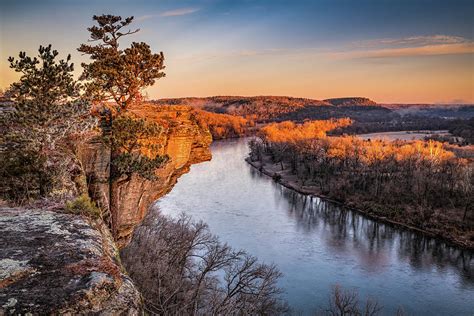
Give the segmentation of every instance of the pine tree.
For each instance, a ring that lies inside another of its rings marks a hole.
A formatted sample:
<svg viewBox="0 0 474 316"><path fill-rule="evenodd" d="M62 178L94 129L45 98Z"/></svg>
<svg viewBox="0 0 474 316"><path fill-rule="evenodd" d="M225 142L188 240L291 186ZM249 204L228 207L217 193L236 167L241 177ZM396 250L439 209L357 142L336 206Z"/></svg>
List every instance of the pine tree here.
<svg viewBox="0 0 474 316"><path fill-rule="evenodd" d="M8 92L9 97L14 101L12 109L1 113L0 122L2 131L0 153L1 158L4 163L0 166L0 175L2 179L1 192L4 197L15 200L47 195L54 187L62 170L58 165L58 154L62 154L57 148L58 143L69 135L85 130L94 124L94 120L90 117L88 104L78 99L80 87L74 79L72 74L74 67L70 55L64 60L57 61L58 52L49 46L40 46L38 57L28 57L25 52L20 52L18 60L12 57L8 59L11 68L22 74L20 80L12 84Z"/></svg>
<svg viewBox="0 0 474 316"><path fill-rule="evenodd" d="M99 24L88 28L91 37L90 42L100 42L96 45L83 44L78 48L79 52L90 56L91 62L81 64L84 70L80 79L85 81L86 93L95 102L102 102L111 101L116 103L118 111L125 110L132 104L141 99L141 92L145 87L153 85L157 79L164 77L163 68L164 56L162 52L156 54L152 52L149 45L143 42L133 42L130 47L122 51L119 47L119 40L124 36L136 33L140 29L124 31L122 30L133 22L133 16L123 19L119 16L109 15L93 16L93 20Z"/></svg>
<svg viewBox="0 0 474 316"><path fill-rule="evenodd" d="M72 132L82 130L84 126L90 123L89 116L89 108L87 103L78 99L80 87L73 77L74 64L70 62L71 56L67 56L66 60L55 61L59 53L50 46L40 46L38 56L31 58L21 51L18 59L9 56L10 67L16 71L22 73L20 80L12 84L8 92L9 96L14 102L14 110L8 113L9 124L15 126L9 130L19 137L33 143L39 151L47 147L54 148L57 141Z"/></svg>

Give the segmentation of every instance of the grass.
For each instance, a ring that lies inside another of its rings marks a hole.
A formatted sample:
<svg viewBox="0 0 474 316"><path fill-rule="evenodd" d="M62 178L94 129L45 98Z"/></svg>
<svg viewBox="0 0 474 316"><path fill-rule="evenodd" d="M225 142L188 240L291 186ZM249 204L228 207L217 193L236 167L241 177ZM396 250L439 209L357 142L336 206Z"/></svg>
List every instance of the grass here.
<svg viewBox="0 0 474 316"><path fill-rule="evenodd" d="M93 219L97 219L101 217L101 210L96 206L95 202L91 201L90 197L86 194L82 194L74 200L66 202L65 211L68 213L87 216Z"/></svg>

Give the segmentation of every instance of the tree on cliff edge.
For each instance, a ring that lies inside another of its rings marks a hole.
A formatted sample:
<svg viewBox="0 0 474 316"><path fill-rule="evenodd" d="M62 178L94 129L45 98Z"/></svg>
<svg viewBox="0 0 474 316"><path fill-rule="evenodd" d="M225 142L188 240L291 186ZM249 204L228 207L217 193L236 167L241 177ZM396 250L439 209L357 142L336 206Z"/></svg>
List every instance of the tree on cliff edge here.
<svg viewBox="0 0 474 316"><path fill-rule="evenodd" d="M98 16L94 15L93 20L99 24L88 28L91 37L89 42L98 42L98 45L83 44L78 48L79 52L90 56L92 63L82 63L84 71L80 79L85 81L86 94L95 102L103 102L112 101L117 103L117 110L125 110L132 104L141 99L141 92L145 87L153 85L157 79L164 77L164 56L162 52L156 54L152 53L149 45L143 42L133 42L130 47L122 51L119 47L119 40L124 36L136 33L140 29L124 31L123 29L133 22L133 16L123 19L119 16L105 15Z"/></svg>
<svg viewBox="0 0 474 316"><path fill-rule="evenodd" d="M2 197L19 201L23 201L31 197L46 196L56 187L61 184L61 178L71 157L66 155L66 151L57 147L64 146L64 140L71 135L84 132L95 123L89 114L89 107L87 103L78 99L79 86L72 76L73 64L70 60L70 55L64 60L57 60L58 52L50 46L40 46L37 56L33 57L27 56L25 52L20 52L18 60L9 56L10 68L22 74L18 82L13 83L9 88L8 95L14 102L12 108L0 113L0 127L1 133L0 159L2 163L0 167L0 177L3 181L0 185L0 190Z"/></svg>

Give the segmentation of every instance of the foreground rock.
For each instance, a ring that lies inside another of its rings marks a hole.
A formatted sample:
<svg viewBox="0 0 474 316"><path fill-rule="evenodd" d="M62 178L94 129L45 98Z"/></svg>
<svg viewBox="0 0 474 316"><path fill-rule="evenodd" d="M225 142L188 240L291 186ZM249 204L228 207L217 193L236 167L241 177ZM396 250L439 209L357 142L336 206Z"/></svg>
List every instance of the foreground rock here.
<svg viewBox="0 0 474 316"><path fill-rule="evenodd" d="M131 280L122 271L117 250L108 231L102 223L95 223L93 227L86 219L79 216L59 213L40 209L0 208L0 315L23 314L88 314L95 313L103 315L135 315L141 312L141 297Z"/></svg>

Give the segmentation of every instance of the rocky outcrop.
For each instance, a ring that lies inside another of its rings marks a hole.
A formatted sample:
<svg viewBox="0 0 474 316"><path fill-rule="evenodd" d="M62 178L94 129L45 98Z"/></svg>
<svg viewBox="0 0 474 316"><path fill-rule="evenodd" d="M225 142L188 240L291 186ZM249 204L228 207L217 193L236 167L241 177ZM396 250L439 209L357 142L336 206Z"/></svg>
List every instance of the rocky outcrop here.
<svg viewBox="0 0 474 316"><path fill-rule="evenodd" d="M95 140L88 141L80 151L81 159L88 183L90 196L97 201L103 210L104 214L110 213L109 223L116 241L120 248L128 243L135 227L141 222L153 202L170 191L180 176L188 171L191 164L209 160L211 156L209 148L212 139L208 129L199 125L194 117L194 111L191 107L177 105L171 106L159 106L151 104L142 104L129 110L136 115L157 122L164 127L165 132L157 139L151 139L147 141L157 144L160 149L157 153L141 152L153 159L155 154L166 155L170 158L167 164L155 172L156 180L148 180L134 174L130 177L120 178L110 182L110 150L99 141Z"/></svg>
<svg viewBox="0 0 474 316"><path fill-rule="evenodd" d="M91 222L78 215L63 214L43 209L0 208L0 315L21 315L65 314L138 315L141 311L141 296L128 276L124 274L119 261L118 251L108 230L102 222Z"/></svg>

